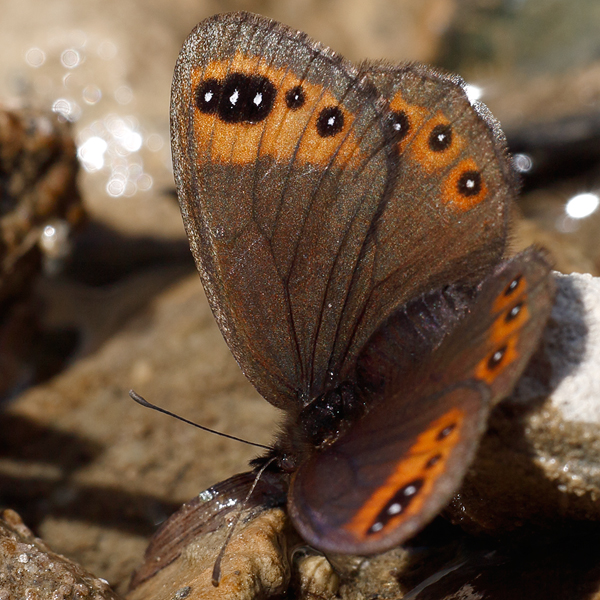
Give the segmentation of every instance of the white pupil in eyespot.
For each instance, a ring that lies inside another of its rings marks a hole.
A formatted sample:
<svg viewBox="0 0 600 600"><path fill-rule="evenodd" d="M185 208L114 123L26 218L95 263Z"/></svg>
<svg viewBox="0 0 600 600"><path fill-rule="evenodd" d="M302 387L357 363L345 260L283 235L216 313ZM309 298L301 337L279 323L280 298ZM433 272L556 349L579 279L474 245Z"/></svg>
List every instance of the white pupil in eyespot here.
<svg viewBox="0 0 600 600"><path fill-rule="evenodd" d="M398 503L394 503L389 507L387 511L389 515L394 515L400 513L402 506Z"/></svg>

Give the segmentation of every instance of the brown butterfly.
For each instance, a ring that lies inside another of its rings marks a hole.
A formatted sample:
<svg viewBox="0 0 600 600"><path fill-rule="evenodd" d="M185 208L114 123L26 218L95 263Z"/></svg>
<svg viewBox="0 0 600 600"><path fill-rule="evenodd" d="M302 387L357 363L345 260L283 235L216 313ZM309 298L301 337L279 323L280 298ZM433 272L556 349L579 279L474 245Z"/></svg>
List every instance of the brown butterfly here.
<svg viewBox="0 0 600 600"><path fill-rule="evenodd" d="M186 40L175 69L171 110L172 142L176 182L186 230L213 313L239 365L264 398L287 413L283 429L269 454L256 462L287 488L287 508L293 523L308 543L322 550L358 554L377 553L400 544L435 516L453 496L474 454L491 406L509 393L537 345L551 307L554 287L544 255L530 249L503 263L510 206L517 186L500 128L483 105L468 101L462 80L419 65L367 64L357 68L330 50L277 22L246 13L217 15L201 23Z"/></svg>

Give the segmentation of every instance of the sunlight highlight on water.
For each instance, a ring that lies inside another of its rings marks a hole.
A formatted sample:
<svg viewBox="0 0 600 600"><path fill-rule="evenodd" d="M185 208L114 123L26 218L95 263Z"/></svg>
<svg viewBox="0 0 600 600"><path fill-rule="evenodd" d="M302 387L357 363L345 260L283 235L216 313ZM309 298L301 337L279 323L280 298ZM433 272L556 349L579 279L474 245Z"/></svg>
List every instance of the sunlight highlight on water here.
<svg viewBox="0 0 600 600"><path fill-rule="evenodd" d="M60 119L74 123L78 157L84 170L93 176L105 179L103 186L110 197L129 197L153 188L153 177L144 170L143 152L163 152L166 144L162 136L154 131L149 131L132 115L136 101L135 93L126 78L127 70L117 45L110 38L101 39L78 29L40 41L24 53L24 60L28 67L44 72L42 77L31 78L36 92L45 98L51 97L51 109ZM128 113L122 113L120 108L128 106Z"/></svg>

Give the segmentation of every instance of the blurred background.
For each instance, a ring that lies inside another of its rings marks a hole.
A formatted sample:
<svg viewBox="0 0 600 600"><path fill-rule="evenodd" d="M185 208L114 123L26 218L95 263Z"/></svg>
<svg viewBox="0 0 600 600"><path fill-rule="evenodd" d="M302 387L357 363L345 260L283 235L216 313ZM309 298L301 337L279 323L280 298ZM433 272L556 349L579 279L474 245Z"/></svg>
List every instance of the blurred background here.
<svg viewBox="0 0 600 600"><path fill-rule="evenodd" d="M599 273L600 261L598 194L600 190L600 4L595 0L274 0L270 1L146 0L2 0L0 73L0 393L6 409L0 418L0 505L17 510L28 525L50 545L123 590L155 526L183 502L210 485L244 468L253 451L202 433L132 404L126 393L132 387L160 405L209 426L262 443L270 442L278 417L239 372L214 323L193 265L174 193L169 142L169 97L173 66L184 39L199 21L217 12L248 10L277 19L312 36L354 61L383 58L392 62L423 61L459 73L502 123L524 181L513 243L515 250L537 241L552 251L558 270Z"/></svg>

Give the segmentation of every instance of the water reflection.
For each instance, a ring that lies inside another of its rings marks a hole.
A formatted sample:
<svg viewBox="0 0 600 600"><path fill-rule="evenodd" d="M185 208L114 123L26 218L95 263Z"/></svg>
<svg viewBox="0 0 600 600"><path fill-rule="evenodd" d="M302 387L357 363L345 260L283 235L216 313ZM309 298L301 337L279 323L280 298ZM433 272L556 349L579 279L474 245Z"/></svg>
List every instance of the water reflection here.
<svg viewBox="0 0 600 600"><path fill-rule="evenodd" d="M530 155L523 153L518 153L513 155L513 165L517 172L522 173L526 173L530 171L533 167L533 161Z"/></svg>
<svg viewBox="0 0 600 600"><path fill-rule="evenodd" d="M65 68L72 69L78 66L81 62L82 58L77 50L71 48L63 51L60 59L62 64Z"/></svg>
<svg viewBox="0 0 600 600"><path fill-rule="evenodd" d="M468 98L471 103L475 102L481 99L483 92L483 88L473 84L465 84L465 91Z"/></svg>
<svg viewBox="0 0 600 600"><path fill-rule="evenodd" d="M40 48L34 47L28 50L25 55L25 59L28 65L32 67L37 68L43 65L46 59L46 55Z"/></svg>
<svg viewBox="0 0 600 600"><path fill-rule="evenodd" d="M565 206L565 211L568 216L573 219L583 219L593 214L598 208L600 201L599 197L593 193L582 193L576 195L569 199Z"/></svg>
<svg viewBox="0 0 600 600"><path fill-rule="evenodd" d="M25 62L30 68L42 71L31 76L30 86L46 101L50 98L52 111L62 119L76 124L77 155L84 170L98 179L110 197L129 196L152 189L153 177L144 170L143 152L163 152L166 144L164 138L154 131L148 131L134 117L120 112L120 106L135 106L135 92L126 82L127 69L118 47L111 39L101 39L78 29L50 37L27 50L24 55Z"/></svg>

